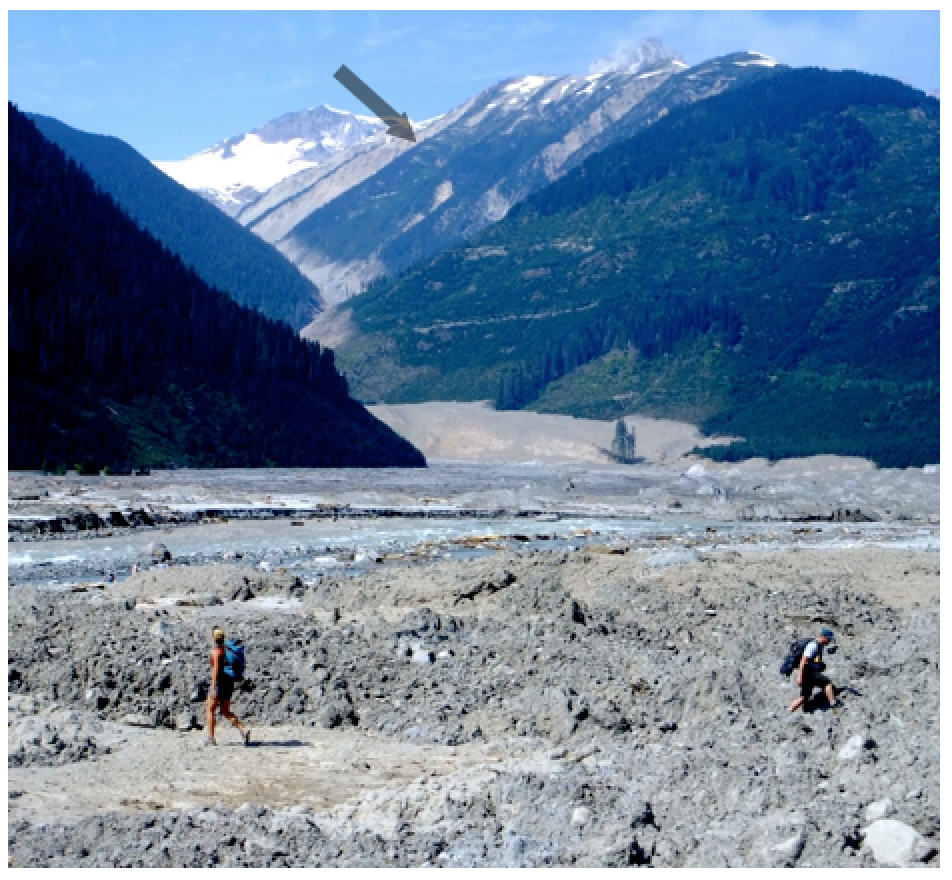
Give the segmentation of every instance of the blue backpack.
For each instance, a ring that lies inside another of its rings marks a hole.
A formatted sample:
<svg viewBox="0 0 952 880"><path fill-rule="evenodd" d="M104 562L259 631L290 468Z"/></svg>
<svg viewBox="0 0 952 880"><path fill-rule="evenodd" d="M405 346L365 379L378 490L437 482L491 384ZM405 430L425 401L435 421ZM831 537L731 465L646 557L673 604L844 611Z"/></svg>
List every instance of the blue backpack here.
<svg viewBox="0 0 952 880"><path fill-rule="evenodd" d="M240 681L244 679L245 661L244 650L243 646L227 639L224 646L225 651L223 672L228 676L235 681Z"/></svg>

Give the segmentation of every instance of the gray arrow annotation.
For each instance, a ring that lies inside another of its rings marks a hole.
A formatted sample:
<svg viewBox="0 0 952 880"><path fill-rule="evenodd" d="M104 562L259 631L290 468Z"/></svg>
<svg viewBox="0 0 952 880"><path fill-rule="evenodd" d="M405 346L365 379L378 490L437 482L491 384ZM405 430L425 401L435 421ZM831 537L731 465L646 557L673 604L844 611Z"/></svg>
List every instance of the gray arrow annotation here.
<svg viewBox="0 0 952 880"><path fill-rule="evenodd" d="M352 93L355 97L388 126L386 134L399 137L411 142L417 142L413 130L406 113L399 114L349 69L343 64L333 77Z"/></svg>

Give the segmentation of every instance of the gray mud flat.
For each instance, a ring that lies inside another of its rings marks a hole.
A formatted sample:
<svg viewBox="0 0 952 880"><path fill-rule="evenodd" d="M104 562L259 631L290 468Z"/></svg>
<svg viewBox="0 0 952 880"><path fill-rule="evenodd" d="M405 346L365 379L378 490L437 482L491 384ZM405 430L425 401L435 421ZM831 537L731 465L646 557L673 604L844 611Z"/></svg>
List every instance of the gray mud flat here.
<svg viewBox="0 0 952 880"><path fill-rule="evenodd" d="M9 588L8 853L13 866L774 866L939 866L939 557L934 550L863 546L689 547L659 537L655 547L502 551L480 559L399 560L356 575L328 574L307 584L290 572L254 573L235 564L154 568L99 591L56 594L24 584ZM249 671L232 704L254 729L255 745L245 749L227 724L219 728L217 749L201 747L208 632L216 623L245 642ZM837 650L825 658L842 703L834 712L813 701L803 714L786 712L796 688L777 671L790 639L826 625L835 629Z"/></svg>
<svg viewBox="0 0 952 880"><path fill-rule="evenodd" d="M769 464L761 459L727 465L689 458L624 466L586 461L503 463L434 461L425 469L284 469L197 471L157 471L148 476L124 477L50 476L21 472L9 474L9 535L11 540L79 539L107 534L118 537L142 530L155 531L198 523L307 517L335 520L426 516L446 519L534 517L538 515L627 517L647 519L689 517L729 521L831 521L936 522L939 511L939 467L881 470L864 460L822 456Z"/></svg>

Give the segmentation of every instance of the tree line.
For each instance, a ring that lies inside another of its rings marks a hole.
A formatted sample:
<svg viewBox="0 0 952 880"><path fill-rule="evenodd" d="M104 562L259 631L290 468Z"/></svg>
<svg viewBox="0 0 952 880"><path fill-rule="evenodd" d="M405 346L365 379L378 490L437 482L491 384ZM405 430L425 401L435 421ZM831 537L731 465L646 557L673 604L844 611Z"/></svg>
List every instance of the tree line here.
<svg viewBox="0 0 952 880"><path fill-rule="evenodd" d="M534 401L549 384L613 350L633 347L647 360L670 352L680 343L710 334L720 337L722 344L732 346L739 341L742 329L740 316L724 295L688 296L667 293L658 299L644 299L615 304L608 313L552 342L544 353L523 360L500 377L495 403L497 409L519 409Z"/></svg>

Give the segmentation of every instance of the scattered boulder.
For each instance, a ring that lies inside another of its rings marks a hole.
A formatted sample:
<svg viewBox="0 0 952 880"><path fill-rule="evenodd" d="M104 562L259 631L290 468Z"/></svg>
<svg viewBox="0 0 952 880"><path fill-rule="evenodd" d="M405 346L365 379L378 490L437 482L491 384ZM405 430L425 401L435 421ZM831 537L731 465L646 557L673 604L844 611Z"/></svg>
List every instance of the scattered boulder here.
<svg viewBox="0 0 952 880"><path fill-rule="evenodd" d="M23 863L97 866L112 861L161 865L473 865L848 866L884 864L877 823L902 819L918 834L903 863L938 863L939 805L939 614L919 608L916 620L854 588L805 590L794 570L803 557L787 555L773 572L744 558L685 568L646 572L637 558L584 555L559 552L505 552L489 567L484 562L400 562L401 569L322 578L291 613L229 605L225 627L246 645L249 674L235 695L236 712L257 726L307 724L345 731L355 725L379 737L383 750L437 746L420 768L421 783L392 779L345 806L354 816L314 810L315 829L277 811L182 810L182 820L153 837L131 824L104 836L101 846L55 822L44 832L10 823L11 853ZM10 590L9 665L20 673L11 704L40 715L69 706L79 717L111 721L138 714L147 731L125 738L153 741L155 724L186 730L201 722L208 675L207 631L215 615L198 608L131 614L85 596L46 597ZM839 711L785 712L794 687L775 672L792 633L811 629L833 616L840 650L827 656L832 679L845 687ZM254 593L280 597L293 575L250 573ZM447 779L449 746L483 765ZM891 671L850 682L849 669L862 658ZM220 595L228 597L243 575L231 566ZM171 807L135 820L166 823ZM477 582L476 602L452 602ZM10 805L17 818L32 806L26 797ZM328 625L331 608L343 610L343 624ZM913 713L900 700L911 693L918 704ZM506 581L517 586L483 602ZM203 576L198 592L215 590Z"/></svg>
<svg viewBox="0 0 952 880"><path fill-rule="evenodd" d="M856 734L848 739L846 743L841 747L838 753L838 759L844 762L860 760L864 758L867 752L875 748L876 744L874 740L867 735L861 734Z"/></svg>
<svg viewBox="0 0 952 880"><path fill-rule="evenodd" d="M868 805L865 811L865 818L867 822L873 822L877 820L886 818L893 815L897 812L896 808L892 800L887 798L874 802Z"/></svg>
<svg viewBox="0 0 952 880"><path fill-rule="evenodd" d="M154 728L158 726L159 722L158 712L138 712L124 715L121 719L122 723L133 727Z"/></svg>
<svg viewBox="0 0 952 880"><path fill-rule="evenodd" d="M171 560L172 556L166 545L159 542L149 542L144 549L144 556L149 560L155 562L165 562Z"/></svg>
<svg viewBox="0 0 952 880"><path fill-rule="evenodd" d="M911 862L922 837L914 828L896 819L884 818L876 821L861 830L865 845L869 847L874 859L878 864L895 867L905 867Z"/></svg>
<svg viewBox="0 0 952 880"><path fill-rule="evenodd" d="M515 583L517 577L508 569L497 569L487 576L482 578L474 584L460 592L456 598L454 604L458 604L466 600L472 600L483 594L491 595Z"/></svg>
<svg viewBox="0 0 952 880"><path fill-rule="evenodd" d="M91 759L109 752L111 748L100 746L88 730L78 723L59 723L32 717L11 722L8 741L8 767L59 766Z"/></svg>

